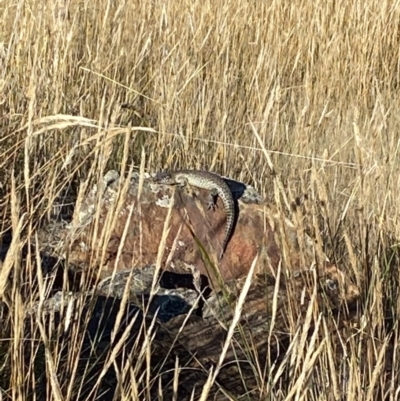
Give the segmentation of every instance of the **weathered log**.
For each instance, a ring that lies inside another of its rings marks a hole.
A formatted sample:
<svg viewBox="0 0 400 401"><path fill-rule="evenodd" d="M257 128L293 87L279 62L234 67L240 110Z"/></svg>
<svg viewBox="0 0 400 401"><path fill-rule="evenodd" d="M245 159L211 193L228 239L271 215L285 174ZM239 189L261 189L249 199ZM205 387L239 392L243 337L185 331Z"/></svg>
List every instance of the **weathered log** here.
<svg viewBox="0 0 400 401"><path fill-rule="evenodd" d="M200 307L200 295L191 289L162 289L163 277L156 287L152 303L148 309L146 304L150 294L156 267L152 265L129 271L123 271L103 280L91 293L74 294L90 301L92 296L122 298L125 292L128 296L127 318L122 320L128 323L135 314L145 310L149 325L156 313L158 317L151 346L154 363L153 377L161 376L164 394L170 400L173 389L170 384L176 363L175 358L179 358L180 366L185 368L180 374L178 392L179 400L190 400L194 390L195 400L200 394L211 369L217 367L227 334L236 314L239 316L233 337L228 348L216 382L211 388L212 399L226 399L226 393L238 397L251 390L255 395L260 392L258 378L266 367L282 358L288 343L305 323L307 312L311 309L316 316L325 311L336 312L342 306L349 306L357 299L358 293L353 293L353 299L347 298L347 303L343 303L343 291L346 285L340 272L333 266L328 267L324 276L317 276L317 270L299 273L288 279L280 272L275 278L265 275L254 275L241 312L235 309L247 277L226 282L225 291L212 292ZM92 314L89 337L97 338L97 326L106 324L100 320L97 325L95 320L105 316L117 316L119 308L118 303L100 301L95 304ZM62 309L64 301L68 305L72 299L57 297L49 304L50 308L46 310L43 305L33 313L49 312ZM166 280L169 287L175 282L177 287L181 285L179 274L175 274ZM133 326L129 341L142 333L139 323ZM178 297L187 306L178 311L173 305ZM312 330L314 325L313 319L304 330ZM98 346L107 347L107 336ZM104 307L117 309L103 312ZM180 315L171 318L174 311ZM137 322L143 321L143 312ZM107 332L114 330L110 325ZM199 307L201 313L194 312Z"/></svg>

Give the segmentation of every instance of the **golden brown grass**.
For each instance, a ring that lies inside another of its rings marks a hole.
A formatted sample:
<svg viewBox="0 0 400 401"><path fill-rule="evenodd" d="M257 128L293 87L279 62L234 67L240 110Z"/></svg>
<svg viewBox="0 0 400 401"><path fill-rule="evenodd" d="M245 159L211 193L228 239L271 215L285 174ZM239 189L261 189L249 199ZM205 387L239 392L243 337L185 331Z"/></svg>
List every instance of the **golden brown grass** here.
<svg viewBox="0 0 400 401"><path fill-rule="evenodd" d="M37 219L50 215L52 202L66 189L74 195L80 180L92 183L109 168L125 171L143 164L148 171L164 168L205 168L252 184L270 201L282 205L306 194L309 199L304 227L319 226L328 256L351 272L363 290L358 313L357 330L348 344L333 344L324 317L317 326L323 340L309 339L297 335L285 364L285 391L281 390L282 377L271 374L270 383L260 382L268 399L283 400L394 400L399 396L398 321L400 311L398 239L400 235L400 165L399 161L400 9L396 2L330 0L256 1L208 0L132 1L106 2L15 0L0 3L0 172L1 232L12 227L14 234L10 252L0 269L0 294L11 309L0 330L0 385L3 397L26 401L40 386L39 371L48 378L52 400L74 399L79 389L75 347L84 328L78 327L67 339L57 340L58 325L32 324L27 348L20 287L22 277L37 275L36 254L21 258L22 245L35 242ZM138 370L128 364L116 374L122 400L151 399L148 392L138 394ZM30 363L38 352L43 355L45 369L33 369ZM145 365L149 360L150 344L138 344ZM346 358L335 360L335 348L343 346ZM69 343L70 353L60 353ZM110 355L108 363L112 364L116 355ZM31 297L39 296L33 287Z"/></svg>

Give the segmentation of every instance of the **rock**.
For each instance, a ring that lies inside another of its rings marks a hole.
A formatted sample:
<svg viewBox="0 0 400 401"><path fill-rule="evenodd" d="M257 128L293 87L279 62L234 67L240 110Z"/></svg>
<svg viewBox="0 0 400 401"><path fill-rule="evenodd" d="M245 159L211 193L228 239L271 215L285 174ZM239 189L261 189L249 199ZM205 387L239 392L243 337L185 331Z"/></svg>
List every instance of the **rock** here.
<svg viewBox="0 0 400 401"><path fill-rule="evenodd" d="M317 268L319 274L325 274L326 268L332 266L318 246L276 208L266 204L252 188L232 180L226 180L233 192L239 213L234 232L222 260L218 264L217 259L225 231L226 214L222 202L218 199L216 211L207 210L208 191L191 187L182 189L153 183L150 176L145 177L142 183L138 174L133 173L129 180L121 180L115 171L109 171L98 186L94 186L80 207L75 208L74 221L63 234L62 248L68 251L68 261L75 266L97 266L103 278L109 276L115 270L124 270L154 263L160 251L162 269L180 273L193 273L206 275L216 289L224 282L245 276L257 256L257 271L274 275L280 263L286 275ZM165 223L170 211L169 223ZM203 253L198 243L202 243ZM350 281L346 276L345 281Z"/></svg>
<svg viewBox="0 0 400 401"><path fill-rule="evenodd" d="M159 280L155 281L154 289L152 288L153 280L156 274L156 265L152 265L144 266L139 269L132 269L119 271L105 278L95 285L91 290L76 292L71 291L67 293L60 291L56 292L53 296L42 302L36 302L26 310L27 315L49 314L59 312L71 306L78 300L84 304L90 303L93 297L101 297L119 299L126 297L126 302L130 303L138 312L146 308L147 312L147 317L152 317L156 315L159 321L165 322L179 315L188 313L190 309L195 309L198 307L199 295L190 285L185 288L187 281L182 280L182 275L178 275L173 273L174 277L164 277L162 273ZM172 281L175 283L175 288L169 288Z"/></svg>

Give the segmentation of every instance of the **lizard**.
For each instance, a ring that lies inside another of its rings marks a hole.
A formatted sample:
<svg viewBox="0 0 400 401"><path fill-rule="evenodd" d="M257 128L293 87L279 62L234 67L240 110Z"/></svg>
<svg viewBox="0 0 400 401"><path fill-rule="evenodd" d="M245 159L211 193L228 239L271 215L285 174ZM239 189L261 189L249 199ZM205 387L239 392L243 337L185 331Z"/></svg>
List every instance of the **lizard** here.
<svg viewBox="0 0 400 401"><path fill-rule="evenodd" d="M222 177L214 173L200 170L182 170L178 171L158 172L153 179L157 183L169 185L177 185L181 188L189 184L199 188L205 189L210 191L210 196L208 205L208 209L212 209L215 210L217 196L219 196L223 202L227 216L224 239L221 252L219 256L219 262L223 257L228 243L232 235L236 219L236 213L233 195L228 185Z"/></svg>

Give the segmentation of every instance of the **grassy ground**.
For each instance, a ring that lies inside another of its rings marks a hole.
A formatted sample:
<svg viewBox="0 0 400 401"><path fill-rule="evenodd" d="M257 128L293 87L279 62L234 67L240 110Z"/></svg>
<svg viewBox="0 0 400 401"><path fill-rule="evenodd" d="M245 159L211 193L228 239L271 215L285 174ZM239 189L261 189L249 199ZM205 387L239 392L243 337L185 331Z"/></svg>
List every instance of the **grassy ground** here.
<svg viewBox="0 0 400 401"><path fill-rule="evenodd" d="M165 168L205 168L254 185L269 201L276 202L285 194L290 201L304 195L320 206L321 216L309 215L307 219L319 218L328 256L349 271L362 288L357 341L349 348L347 376L337 374L336 390L309 394L306 385L296 399L339 399L358 400L397 399L399 391L397 347L400 304L397 239L400 235L399 215L400 167L398 151L400 120L400 8L398 2L333 0L253 1L169 0L108 2L15 0L0 3L0 155L1 231L13 226L15 255L6 267L14 271L14 282L0 292L12 302L14 312L9 320L6 358L3 367L17 390L7 392L13 400L22 400L34 390L36 377L24 360L21 341L24 336L18 312L17 272L30 267L18 257L22 244L33 240L36 220L47 215L52 201L65 186L74 192L80 180L93 181L110 167L122 171L142 163L149 172ZM323 363L314 363L318 374L323 377ZM285 399L277 387L272 392L277 399ZM283 183L283 192L276 191L277 183ZM293 375L294 386L301 371Z"/></svg>

